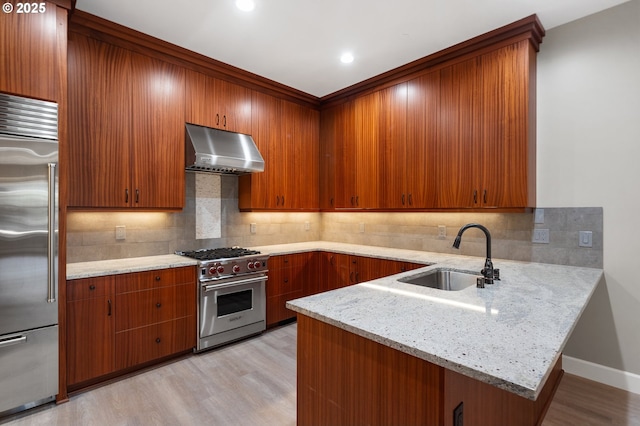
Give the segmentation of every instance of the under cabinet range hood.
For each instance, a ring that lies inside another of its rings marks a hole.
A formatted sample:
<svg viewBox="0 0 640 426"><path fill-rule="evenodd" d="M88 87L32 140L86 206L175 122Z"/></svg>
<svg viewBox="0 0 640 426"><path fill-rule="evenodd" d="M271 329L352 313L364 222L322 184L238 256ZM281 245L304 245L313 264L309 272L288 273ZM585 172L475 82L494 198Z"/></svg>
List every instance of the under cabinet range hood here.
<svg viewBox="0 0 640 426"><path fill-rule="evenodd" d="M264 160L251 136L192 124L186 123L185 157L186 165L186 170L206 172L221 174L232 174L239 175L264 171Z"/></svg>

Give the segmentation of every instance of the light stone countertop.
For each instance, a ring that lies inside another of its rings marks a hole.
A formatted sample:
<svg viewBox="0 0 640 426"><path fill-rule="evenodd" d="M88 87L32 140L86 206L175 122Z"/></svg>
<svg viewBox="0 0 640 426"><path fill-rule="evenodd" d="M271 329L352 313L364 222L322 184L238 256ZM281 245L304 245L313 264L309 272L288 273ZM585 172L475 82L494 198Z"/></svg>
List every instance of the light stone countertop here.
<svg viewBox="0 0 640 426"><path fill-rule="evenodd" d="M440 268L466 271L477 273L483 267L484 258L409 250L318 241L310 242L251 247L264 253L275 255L320 250L429 264L423 268L287 302L290 309L377 342L532 400L536 399L603 274L601 269L584 268L493 259L494 266L500 269L501 280L482 289L470 287L460 291L443 291L399 282L400 278L421 274ZM156 256L67 264L67 279L73 279L193 265L197 261L177 255Z"/></svg>
<svg viewBox="0 0 640 426"><path fill-rule="evenodd" d="M584 268L493 259L494 267L500 269L501 280L484 288L469 287L461 291L443 291L400 282L399 279L441 268L478 273L484 264L484 258L385 248L356 246L322 242L322 249L434 264L427 267L287 302L287 308L465 375L532 400L536 399L603 274L601 269ZM290 249L295 250L297 245L291 245Z"/></svg>
<svg viewBox="0 0 640 426"><path fill-rule="evenodd" d="M66 276L68 280L101 276L113 275L159 269L175 268L185 266L192 266L198 264L195 260L181 256L172 254L170 255L164 255L107 260L72 263L67 264Z"/></svg>

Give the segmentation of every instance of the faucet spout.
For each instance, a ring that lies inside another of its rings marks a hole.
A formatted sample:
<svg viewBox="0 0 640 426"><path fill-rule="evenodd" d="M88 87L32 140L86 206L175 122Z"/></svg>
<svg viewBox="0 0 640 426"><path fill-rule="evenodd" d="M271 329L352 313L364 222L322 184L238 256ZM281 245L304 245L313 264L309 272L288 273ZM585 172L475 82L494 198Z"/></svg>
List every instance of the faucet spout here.
<svg viewBox="0 0 640 426"><path fill-rule="evenodd" d="M481 272L485 279L485 284L493 284L495 279L499 280L499 270L494 268L491 259L491 236L489 230L483 225L475 223L470 223L461 227L453 243L453 248L459 249L461 241L462 235L468 228L478 228L485 234L486 242L486 257L484 267Z"/></svg>

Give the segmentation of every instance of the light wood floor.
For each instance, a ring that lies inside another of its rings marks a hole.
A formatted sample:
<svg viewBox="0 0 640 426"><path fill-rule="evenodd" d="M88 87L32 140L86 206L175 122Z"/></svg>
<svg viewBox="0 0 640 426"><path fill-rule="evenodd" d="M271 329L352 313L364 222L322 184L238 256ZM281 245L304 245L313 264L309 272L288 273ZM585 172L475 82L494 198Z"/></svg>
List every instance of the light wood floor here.
<svg viewBox="0 0 640 426"><path fill-rule="evenodd" d="M0 424L13 425L81 425L94 426L110 425L251 425L280 426L295 425L296 383L296 324L294 323L241 342L180 360L146 372L76 395L67 403L59 405L50 404L0 420ZM565 374L542 426L593 425L640 425L640 395L632 394L571 375Z"/></svg>

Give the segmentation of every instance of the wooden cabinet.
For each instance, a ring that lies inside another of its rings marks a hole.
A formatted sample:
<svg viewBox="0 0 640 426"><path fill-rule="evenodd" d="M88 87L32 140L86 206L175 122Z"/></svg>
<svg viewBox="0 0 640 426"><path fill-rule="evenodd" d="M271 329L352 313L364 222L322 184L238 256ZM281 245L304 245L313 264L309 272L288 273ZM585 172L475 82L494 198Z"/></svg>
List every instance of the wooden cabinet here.
<svg viewBox="0 0 640 426"><path fill-rule="evenodd" d="M189 350L196 346L196 277L194 266L67 281L67 385L73 390L117 374L121 371L164 357Z"/></svg>
<svg viewBox="0 0 640 426"><path fill-rule="evenodd" d="M376 208L379 203L379 162L384 160L380 158L379 138L380 95L378 91L370 94L357 98L352 102L348 102L343 105L341 122L345 127L342 134L342 140L339 140L335 150L336 160L336 186L335 207L339 209L365 209Z"/></svg>
<svg viewBox="0 0 640 426"><path fill-rule="evenodd" d="M67 344L66 348L67 362L67 384L71 386L111 373L115 370L114 305L114 276L87 278L88 279L69 280L66 285L67 295Z"/></svg>
<svg viewBox="0 0 640 426"><path fill-rule="evenodd" d="M186 111L186 121L195 124L235 132L247 134L251 134L251 90L245 87L189 70L187 74L186 87L187 94Z"/></svg>
<svg viewBox="0 0 640 426"><path fill-rule="evenodd" d="M184 204L184 132L185 76L182 68L99 41L72 32L69 38L69 82L69 121L70 138L69 147L69 207L105 208L180 209Z"/></svg>
<svg viewBox="0 0 640 426"><path fill-rule="evenodd" d="M239 180L239 206L242 211L257 210L317 210L319 205L318 157L319 153L319 111L254 91L252 97L252 136L265 161L265 172L241 176Z"/></svg>
<svg viewBox="0 0 640 426"><path fill-rule="evenodd" d="M490 208L535 207L535 144L531 126L535 126L531 101L535 88L531 80L532 68L535 64L535 52L528 41L522 41L442 69L441 74L441 129L437 151L437 207Z"/></svg>
<svg viewBox="0 0 640 426"><path fill-rule="evenodd" d="M116 369L123 369L176 353L189 350L196 345L196 296L195 271L193 267L184 267L171 269L125 274L116 276L116 306L117 312L115 326L116 356Z"/></svg>
<svg viewBox="0 0 640 426"><path fill-rule="evenodd" d="M305 296L309 294L308 288L316 286L309 283L311 273L313 268L309 268L309 264L313 257L313 252L308 252L283 255L271 256L269 260L269 268L267 286L267 327L277 324L282 321L296 317L295 312L287 309L285 305L287 300L291 300Z"/></svg>
<svg viewBox="0 0 640 426"><path fill-rule="evenodd" d="M66 52L67 24L67 11L53 3L47 2L39 2L40 8L37 13L1 13L0 18L0 67L0 91L12 94L58 102L62 101L59 93L64 86L60 85L60 79L66 79L66 58L62 52Z"/></svg>

